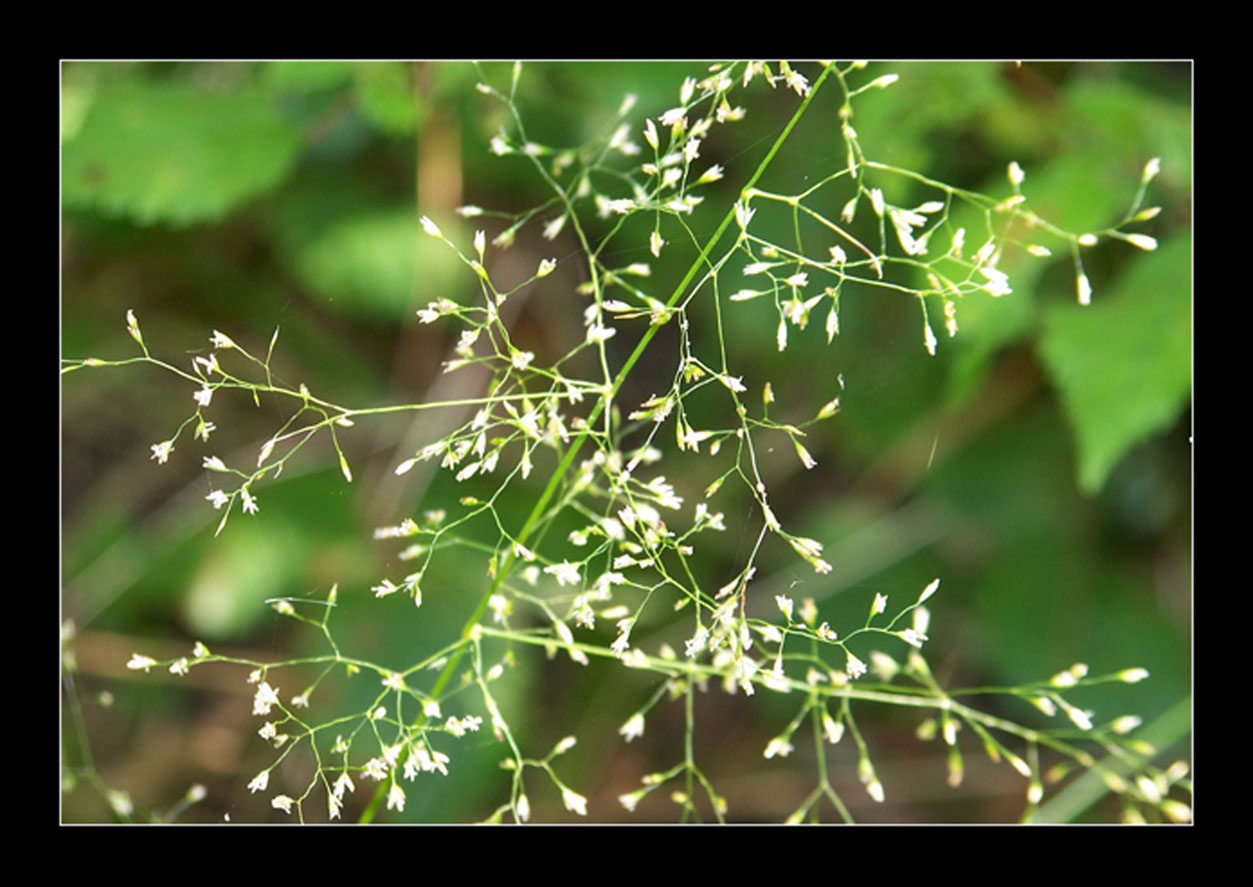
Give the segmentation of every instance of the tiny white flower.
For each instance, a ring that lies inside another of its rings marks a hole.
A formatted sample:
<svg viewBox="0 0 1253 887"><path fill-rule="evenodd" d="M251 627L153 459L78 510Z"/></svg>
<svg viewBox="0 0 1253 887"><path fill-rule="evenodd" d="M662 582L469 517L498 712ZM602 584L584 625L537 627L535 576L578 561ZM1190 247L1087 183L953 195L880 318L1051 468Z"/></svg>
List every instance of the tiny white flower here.
<svg viewBox="0 0 1253 887"><path fill-rule="evenodd" d="M231 338L217 330L214 330L211 339L211 343L215 348L228 349L237 347Z"/></svg>
<svg viewBox="0 0 1253 887"><path fill-rule="evenodd" d="M772 738L763 752L763 757L769 759L776 756L781 757L787 757L794 750L792 744L782 737Z"/></svg>
<svg viewBox="0 0 1253 887"><path fill-rule="evenodd" d="M562 787L562 791L563 803L567 810L574 812L581 816L587 816L587 798L567 788Z"/></svg>
<svg viewBox="0 0 1253 887"><path fill-rule="evenodd" d="M1008 284L1008 275L998 269L988 266L979 268L980 272L988 279L987 283L980 288L994 297L999 297L1012 293L1012 290Z"/></svg>
<svg viewBox="0 0 1253 887"><path fill-rule="evenodd" d="M747 228L757 210L749 208L741 202L737 202L734 207L736 220L739 226L742 230Z"/></svg>
<svg viewBox="0 0 1253 887"><path fill-rule="evenodd" d="M1192 812L1188 805L1176 800L1167 798L1161 801L1159 806L1163 813L1172 821L1178 823L1186 823L1192 821Z"/></svg>
<svg viewBox="0 0 1253 887"><path fill-rule="evenodd" d="M1151 236L1139 234L1128 234L1125 239L1133 245L1143 250L1150 251L1156 250L1159 242Z"/></svg>
<svg viewBox="0 0 1253 887"><path fill-rule="evenodd" d="M878 77L875 80L871 82L870 86L873 87L883 89L899 80L899 75L894 73Z"/></svg>
<svg viewBox="0 0 1253 887"><path fill-rule="evenodd" d="M616 335L617 330L610 327L605 327L600 324L595 324L589 328L587 334L587 341L594 344L603 342Z"/></svg>
<svg viewBox="0 0 1253 887"><path fill-rule="evenodd" d="M193 399L203 408L207 408L210 404L214 390L205 385L193 393Z"/></svg>
<svg viewBox="0 0 1253 887"><path fill-rule="evenodd" d="M1054 675L1050 680L1050 684L1055 687L1069 687L1077 685L1077 678L1071 671L1067 670Z"/></svg>
<svg viewBox="0 0 1253 887"><path fill-rule="evenodd" d="M110 789L107 793L107 799L111 807L119 816L128 817L133 811L133 803L128 793L124 791Z"/></svg>
<svg viewBox="0 0 1253 887"><path fill-rule="evenodd" d="M929 324L924 324L924 345L931 356L935 356L936 353L937 341L933 331Z"/></svg>
<svg viewBox="0 0 1253 887"><path fill-rule="evenodd" d="M228 470L222 460L216 456L205 457L203 461L203 469L224 472Z"/></svg>
<svg viewBox="0 0 1253 887"><path fill-rule="evenodd" d="M247 513L255 515L259 509L255 498L250 493L246 487L240 489L241 498L243 499L242 506L243 510Z"/></svg>
<svg viewBox="0 0 1253 887"><path fill-rule="evenodd" d="M1054 703L1046 696L1033 696L1026 699L1047 716L1052 718L1056 713L1057 709Z"/></svg>
<svg viewBox="0 0 1253 887"><path fill-rule="evenodd" d="M333 785L333 793L335 797L342 799L346 790L355 792L355 785L347 772L344 772L338 777Z"/></svg>
<svg viewBox="0 0 1253 887"><path fill-rule="evenodd" d="M802 97L807 96L810 91L810 86L808 80L798 72L793 70L788 72L785 78L786 85Z"/></svg>
<svg viewBox="0 0 1253 887"><path fill-rule="evenodd" d="M259 791L263 791L267 788L269 780L269 770L258 773L250 782L247 787L251 793L255 793Z"/></svg>
<svg viewBox="0 0 1253 887"><path fill-rule="evenodd" d="M193 363L195 365L203 366L207 375L217 372L221 372L215 353L210 353L208 358L198 356L194 358Z"/></svg>
<svg viewBox="0 0 1253 887"><path fill-rule="evenodd" d="M127 664L127 668L133 670L142 670L146 671L151 667L158 664L156 660L150 657L135 653Z"/></svg>
<svg viewBox="0 0 1253 887"><path fill-rule="evenodd" d="M559 564L555 564L544 568L543 572L554 575L560 585L579 585L581 581L579 566L566 560Z"/></svg>
<svg viewBox="0 0 1253 887"><path fill-rule="evenodd" d="M603 210L602 215L606 216L611 213L615 214L624 215L629 213L636 208L635 202L628 198L605 200L599 205L599 201L604 198L598 198L598 206Z"/></svg>
<svg viewBox="0 0 1253 887"><path fill-rule="evenodd" d="M436 224L427 216L423 215L420 220L420 222L425 232L430 236L442 239L443 237L442 233Z"/></svg>
<svg viewBox="0 0 1253 887"><path fill-rule="evenodd" d="M1082 730L1092 730L1092 723L1089 713L1073 707L1068 707L1066 712L1071 721Z"/></svg>
<svg viewBox="0 0 1253 887"><path fill-rule="evenodd" d="M853 654L851 652L847 652L846 670L851 679L855 679L863 675L867 672L867 667L865 663Z"/></svg>
<svg viewBox="0 0 1253 887"><path fill-rule="evenodd" d="M387 808L403 812L406 798L405 793L399 783L393 782L388 794Z"/></svg>
<svg viewBox="0 0 1253 887"><path fill-rule="evenodd" d="M279 809L286 813L290 814L292 806L295 802L292 798L286 795L278 795L272 799L271 805L275 809Z"/></svg>
<svg viewBox="0 0 1253 887"><path fill-rule="evenodd" d="M1111 729L1115 734L1124 735L1130 732L1140 726L1141 720L1138 716L1132 715L1127 715L1118 718L1113 721L1111 725Z"/></svg>
<svg viewBox="0 0 1253 887"><path fill-rule="evenodd" d="M152 459L156 460L160 464L165 464L168 460L170 453L174 451L173 441L167 441L151 446L152 454Z"/></svg>
<svg viewBox="0 0 1253 887"><path fill-rule="evenodd" d="M900 638L913 646L920 649L927 638L912 628L908 628L899 633Z"/></svg>
<svg viewBox="0 0 1253 887"><path fill-rule="evenodd" d="M1160 172L1161 164L1160 158L1154 157L1147 162L1144 168L1142 176L1142 182L1146 184L1149 182Z"/></svg>
<svg viewBox="0 0 1253 887"><path fill-rule="evenodd" d="M1025 175L1020 165L1015 160L1008 165L1007 176L1011 184L1016 187L1023 182Z"/></svg>
<svg viewBox="0 0 1253 887"><path fill-rule="evenodd" d="M263 716L269 714L273 705L279 704L280 700L276 689L264 681L259 684L254 697L253 710L254 715Z"/></svg>
<svg viewBox="0 0 1253 887"><path fill-rule="evenodd" d="M554 240L558 236L565 225L568 217L565 213L563 213L546 224L542 232L542 236L548 240Z"/></svg>
<svg viewBox="0 0 1253 887"><path fill-rule="evenodd" d="M652 119L647 119L645 123L644 133L643 134L646 141L652 148L657 149L659 144L658 134Z"/></svg>
<svg viewBox="0 0 1253 887"><path fill-rule="evenodd" d="M723 178L724 171L722 166L715 164L703 173L697 180L696 184L703 184L715 182Z"/></svg>
<svg viewBox="0 0 1253 887"><path fill-rule="evenodd" d="M538 267L536 275L538 277L544 277L550 274L555 268L558 261L554 258L542 259Z"/></svg>
<svg viewBox="0 0 1253 887"><path fill-rule="evenodd" d="M838 744L842 737L844 732L844 726L842 722L838 722L828 713L824 712L822 720L824 737L829 744Z"/></svg>
<svg viewBox="0 0 1253 887"><path fill-rule="evenodd" d="M663 113L659 119L662 126L675 127L685 120L685 109L682 107L676 107L670 109Z"/></svg>
<svg viewBox="0 0 1253 887"><path fill-rule="evenodd" d="M143 341L141 333L135 316L133 310L128 309L126 316L128 332L135 341L142 345Z"/></svg>
<svg viewBox="0 0 1253 887"><path fill-rule="evenodd" d="M377 757L368 760L364 766L364 772L367 777L375 780L380 781L386 777L388 766L384 759Z"/></svg>
<svg viewBox="0 0 1253 887"><path fill-rule="evenodd" d="M883 194L880 189L876 188L870 190L870 197L873 208L876 214L881 217L883 215L885 207Z"/></svg>
<svg viewBox="0 0 1253 887"><path fill-rule="evenodd" d="M1086 274L1081 273L1076 277L1077 298L1080 305L1087 306L1091 303L1092 290Z"/></svg>
<svg viewBox="0 0 1253 887"><path fill-rule="evenodd" d="M794 439L793 443L797 453L803 465L807 470L811 470L818 464L806 448Z"/></svg>
<svg viewBox="0 0 1253 887"><path fill-rule="evenodd" d="M630 631L633 625L634 620L630 618L623 618L617 623L619 634L611 646L611 650L616 656L621 657L625 654L629 646Z"/></svg>
<svg viewBox="0 0 1253 887"><path fill-rule="evenodd" d="M629 742L636 738L643 735L645 728L645 720L642 714L638 712L634 714L620 727L618 732L624 737L625 741Z"/></svg>

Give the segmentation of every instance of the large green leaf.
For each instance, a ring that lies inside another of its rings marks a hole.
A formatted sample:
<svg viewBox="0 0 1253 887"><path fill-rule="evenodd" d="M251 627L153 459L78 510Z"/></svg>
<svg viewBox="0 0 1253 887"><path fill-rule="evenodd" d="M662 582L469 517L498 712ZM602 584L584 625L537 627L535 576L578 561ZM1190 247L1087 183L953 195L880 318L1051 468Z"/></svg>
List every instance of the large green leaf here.
<svg viewBox="0 0 1253 887"><path fill-rule="evenodd" d="M64 205L96 209L107 214L128 216L143 224L166 222L179 225L218 220L241 203L277 185L292 167L301 145L300 131L265 96L249 91L221 94L204 92L182 82L151 83L127 79L104 87L95 95L80 130L62 145L62 189Z"/></svg>
<svg viewBox="0 0 1253 887"><path fill-rule="evenodd" d="M1174 422L1191 394L1191 236L1183 235L1166 242L1154 254L1137 257L1112 293L1096 293L1091 308L1080 309L1072 305L1057 305L1046 312L1039 350L1051 379L1057 388L1077 439L1079 487L1089 495L1099 490L1120 458L1135 444Z"/></svg>

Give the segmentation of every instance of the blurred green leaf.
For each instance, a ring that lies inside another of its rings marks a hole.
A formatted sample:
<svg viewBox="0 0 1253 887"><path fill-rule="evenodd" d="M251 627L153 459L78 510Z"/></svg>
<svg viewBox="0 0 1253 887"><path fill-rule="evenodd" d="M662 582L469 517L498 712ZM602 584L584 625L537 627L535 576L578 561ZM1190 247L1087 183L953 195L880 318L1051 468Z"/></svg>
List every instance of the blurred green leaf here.
<svg viewBox="0 0 1253 887"><path fill-rule="evenodd" d="M300 132L263 95L249 91L213 95L179 82L156 83L128 80L104 86L94 97L78 134L64 143L62 157L62 189L64 205L127 216L142 224L165 222L178 225L217 220L247 200L276 186L292 168L301 145Z"/></svg>
<svg viewBox="0 0 1253 887"><path fill-rule="evenodd" d="M272 520L263 525L259 522L242 530L237 527L218 538L219 545L210 546L184 598L182 614L191 632L210 640L237 637L274 616L262 602L269 598L290 594L309 556L310 542L292 525Z"/></svg>
<svg viewBox="0 0 1253 887"><path fill-rule="evenodd" d="M959 303L957 314L960 333L948 343L952 347L953 357L946 378L946 400L957 404L976 391L991 369L995 355L1002 349L1028 337L1036 325L1038 310L1036 295L1044 265L1038 258L1009 256L999 266L1009 274L1013 292L1003 297L995 297L983 292L971 293ZM938 331L942 307L937 304L932 309Z"/></svg>
<svg viewBox="0 0 1253 887"><path fill-rule="evenodd" d="M418 120L418 106L409 64L400 62L369 62L356 66L354 83L357 102L362 112L375 126L390 134L409 134L415 131Z"/></svg>
<svg viewBox="0 0 1253 887"><path fill-rule="evenodd" d="M1191 237L1185 234L1163 244L1154 254L1138 257L1112 294L1097 294L1090 309L1080 310L1071 305L1059 305L1046 312L1039 348L1049 375L1057 387L1077 440L1080 488L1089 495L1098 491L1119 459L1135 444L1172 423L1189 397L1191 385Z"/></svg>
<svg viewBox="0 0 1253 887"><path fill-rule="evenodd" d="M421 233L415 210L409 209L381 210L351 217L333 225L301 249L297 258L297 271L303 283L319 295L345 309L369 316L398 318L410 309L446 294L461 266L447 246ZM419 286L418 268L423 270Z"/></svg>
<svg viewBox="0 0 1253 887"><path fill-rule="evenodd" d="M1130 84L1110 79L1084 80L1068 93L1075 111L1070 136L1074 143L1084 145L1090 152L1130 159L1130 176L1138 176L1142 164L1153 155L1162 159L1162 181L1185 188L1191 180L1191 107L1164 100Z"/></svg>
<svg viewBox="0 0 1253 887"><path fill-rule="evenodd" d="M897 73L901 78L888 89L868 91L859 101L853 124L862 136L867 151L880 161L908 168L934 169L937 160L951 163L953 158L942 158L947 144L934 136L941 132L954 133L980 115L993 115L995 110L1011 105L1000 76L1001 64L988 62L959 65L942 62L895 62L872 66L871 74ZM903 199L912 187L906 180L886 176L877 186L883 187L889 200Z"/></svg>
<svg viewBox="0 0 1253 887"><path fill-rule="evenodd" d="M350 62L330 61L289 61L268 62L264 68L264 76L271 83L279 88L300 91L311 91L338 87L351 81L353 74L353 66Z"/></svg>

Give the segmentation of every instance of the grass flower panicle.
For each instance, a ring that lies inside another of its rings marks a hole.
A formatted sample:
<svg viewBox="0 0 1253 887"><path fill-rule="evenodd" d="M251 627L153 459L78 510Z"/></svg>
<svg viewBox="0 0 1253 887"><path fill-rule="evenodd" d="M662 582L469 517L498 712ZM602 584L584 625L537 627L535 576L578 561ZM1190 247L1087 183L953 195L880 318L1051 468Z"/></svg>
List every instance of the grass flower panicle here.
<svg viewBox="0 0 1253 887"><path fill-rule="evenodd" d="M842 566L835 540L800 535L801 521L775 497L776 469L763 467L776 444L791 451L788 468L810 479L825 470L816 422L839 417L844 374L806 404L781 379L752 378L725 329L732 312L750 312L759 347L785 362L815 311L823 311L826 343L840 334L840 299L912 297L922 312L922 351L941 351L928 311L941 312L948 337L959 337L956 312L964 300L1011 296L1010 251L1047 259L1050 249L1017 241L1024 229L1072 252L1079 304L1093 300L1079 252L1100 243L1156 250L1155 237L1122 228L1137 216L1097 232L1071 234L1034 214L1023 167L1009 163L1010 198L979 194L871 159L850 120L863 92L894 87L897 72L867 78L864 63L828 62L810 66L754 62L707 66L677 85L678 105L637 111L630 95L599 140L571 148L534 142L517 98L522 64L503 77L480 66L476 100L494 103L504 127L479 150L527 168L548 193L544 205L519 213L466 204L438 223L421 214L424 249L439 250L472 281L473 299L426 293L408 324L450 336L444 369L468 392L444 402L354 407L280 380L266 357L256 357L217 329L191 375L153 355L131 310L125 326L148 364L193 382L195 438L218 430L199 415L233 397L283 403L289 417L263 444L254 470L235 469L213 454L201 466L230 481L204 495L222 529L234 509L258 516L256 489L274 480L305 443L322 440L348 484L358 463L345 429L388 413L448 407L449 422L395 455L386 476L433 474L459 491L440 508L383 518L373 536L412 564L400 582L383 577L361 592L382 613L403 594L425 608L404 618L445 619L456 594L465 626L437 642L423 636L412 661L384 666L336 636L340 590L268 601L277 611L325 642L324 652L270 662L217 653L198 643L192 658L133 655L126 668L143 673L158 665L179 678L214 662L251 669L252 710L274 761L245 784L249 794L284 788L269 804L287 817L325 808L327 819L414 815L425 779L458 779L461 754L491 746L501 758L500 805L486 820L525 822L553 811L598 819L603 793L581 794L562 780L584 749L570 735L536 758L536 732L508 700L511 672L532 652L566 656L615 684L603 697L624 705L621 741L640 741L654 705L681 709L682 739L671 768L645 775L612 806L633 813L664 785L682 820L725 821L729 807L694 750L702 696L717 687L754 706L757 694L791 704L795 717L766 741L762 756L773 768L807 758L815 786L786 821L853 818L827 763L854 753L857 781L876 805L886 801L860 718L878 705L919 713L920 736L942 736L951 782L962 774L959 738L977 736L990 756L1028 779L1027 806L1037 809L1049 791L1039 761L1047 754L1083 771L1103 772L1097 749L1117 759L1125 777L1110 787L1130 813L1186 822L1191 810L1178 799L1187 776L1169 777L1136 749L1134 714L1111 720L1079 706L1084 687L1106 681L1136 683L1149 675L1138 667L1098 677L1079 664L1039 683L1009 688L944 688L926 663L931 613L923 606L940 588L936 577L914 598L876 592L852 624L814 600ZM796 124L819 107L838 115L833 167L792 190L770 190L767 175ZM770 128L753 170L721 154L721 127L751 125L756 99L781 103L788 124ZM515 319L515 303L578 287L579 309L552 329L570 335L558 348ZM372 690L358 712L323 715L326 685L361 674ZM989 693L1033 707L1034 718L1061 711L1069 723L1042 728L1012 721L978 704ZM727 530L744 540L733 565L703 566L704 546ZM496 261L532 233L557 256ZM151 448L151 460L167 464L183 428ZM271 681L281 669L299 692L286 706ZM463 556L457 589L430 578ZM770 216L790 214L795 235L782 240ZM663 269L691 246L681 281ZM789 586L771 572L777 562L800 568ZM1156 157L1143 167L1141 190L1161 171ZM129 361L70 361L67 370ZM978 251L964 258L968 219ZM924 193L899 207L904 184ZM743 185L728 201L717 190L730 182ZM716 329L709 349L694 328Z"/></svg>

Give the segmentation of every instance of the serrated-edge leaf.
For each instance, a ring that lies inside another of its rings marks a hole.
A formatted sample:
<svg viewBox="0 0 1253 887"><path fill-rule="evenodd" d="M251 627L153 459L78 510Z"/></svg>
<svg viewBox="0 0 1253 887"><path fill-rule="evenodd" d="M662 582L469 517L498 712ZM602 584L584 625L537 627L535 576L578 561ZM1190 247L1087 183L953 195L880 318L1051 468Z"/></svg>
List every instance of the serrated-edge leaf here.
<svg viewBox="0 0 1253 887"><path fill-rule="evenodd" d="M1046 371L1056 387L1075 436L1080 490L1090 495L1098 492L1117 463L1132 447L1173 423L1191 394L1191 236L1179 235L1166 242L1152 255L1136 258L1112 292L1095 297L1091 307L1083 309L1071 304L1053 306L1045 314L1039 349Z"/></svg>

